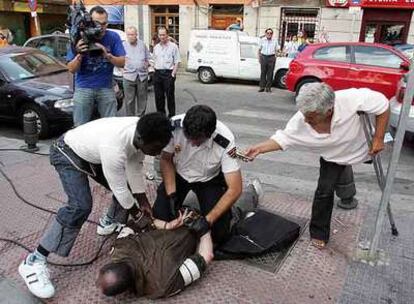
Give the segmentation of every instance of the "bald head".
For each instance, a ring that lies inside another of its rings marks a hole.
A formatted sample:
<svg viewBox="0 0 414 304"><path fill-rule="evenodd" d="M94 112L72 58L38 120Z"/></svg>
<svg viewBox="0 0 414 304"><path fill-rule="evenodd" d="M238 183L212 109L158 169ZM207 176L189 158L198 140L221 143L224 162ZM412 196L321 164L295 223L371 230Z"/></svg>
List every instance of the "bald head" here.
<svg viewBox="0 0 414 304"><path fill-rule="evenodd" d="M138 35L137 28L133 26L130 26L126 28L126 33L127 39L129 43L135 45L137 43Z"/></svg>
<svg viewBox="0 0 414 304"><path fill-rule="evenodd" d="M118 294L122 293L128 290L134 290L135 288L133 272L129 264L125 262L120 262L116 263L110 263L106 265L100 269L96 283L97 287L101 290L101 292L107 296L114 296Z"/></svg>

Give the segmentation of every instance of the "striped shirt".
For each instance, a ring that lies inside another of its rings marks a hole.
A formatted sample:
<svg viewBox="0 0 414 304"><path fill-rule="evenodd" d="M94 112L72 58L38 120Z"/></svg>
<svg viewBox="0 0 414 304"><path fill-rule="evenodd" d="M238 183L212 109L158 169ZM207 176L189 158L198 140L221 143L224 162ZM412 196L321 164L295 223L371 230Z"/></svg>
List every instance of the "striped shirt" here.
<svg viewBox="0 0 414 304"><path fill-rule="evenodd" d="M265 37L260 40L259 48L262 55L275 55L278 49L279 49L279 45L276 39L272 38L273 39L268 39Z"/></svg>
<svg viewBox="0 0 414 304"><path fill-rule="evenodd" d="M154 48L153 54L154 62L154 66L156 70L165 69L173 70L174 66L181 61L179 50L176 44L169 41L165 44L158 43Z"/></svg>

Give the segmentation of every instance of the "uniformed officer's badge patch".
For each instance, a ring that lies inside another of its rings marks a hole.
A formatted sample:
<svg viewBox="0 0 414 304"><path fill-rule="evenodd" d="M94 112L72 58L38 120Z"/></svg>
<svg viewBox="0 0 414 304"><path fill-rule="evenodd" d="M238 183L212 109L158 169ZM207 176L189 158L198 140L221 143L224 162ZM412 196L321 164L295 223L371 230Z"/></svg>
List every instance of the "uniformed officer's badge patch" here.
<svg viewBox="0 0 414 304"><path fill-rule="evenodd" d="M181 150L181 146L179 144L175 145L175 149L174 147L175 153L179 153Z"/></svg>
<svg viewBox="0 0 414 304"><path fill-rule="evenodd" d="M236 147L235 147L231 149L226 153L232 158L236 158L237 157L236 152L236 150L237 152Z"/></svg>

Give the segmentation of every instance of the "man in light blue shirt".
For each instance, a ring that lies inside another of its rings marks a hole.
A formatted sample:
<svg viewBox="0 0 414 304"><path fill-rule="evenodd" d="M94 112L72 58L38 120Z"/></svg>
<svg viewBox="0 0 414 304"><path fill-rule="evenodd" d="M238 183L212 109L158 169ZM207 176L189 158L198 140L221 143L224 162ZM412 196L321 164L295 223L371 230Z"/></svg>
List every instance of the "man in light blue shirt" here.
<svg viewBox="0 0 414 304"><path fill-rule="evenodd" d="M273 79L273 76L276 59L277 52L279 48L279 45L276 39L273 38L273 30L269 27L265 32L265 36L260 40L259 51L259 60L261 67L260 87L259 92L271 92L271 88Z"/></svg>
<svg viewBox="0 0 414 304"><path fill-rule="evenodd" d="M126 53L126 59L123 77L123 84L125 97L124 98L125 111L127 116L138 116L140 117L145 114L147 103L148 77L148 68L150 55L147 47L142 40L138 40L137 30L135 27L131 26L126 29L127 41L123 42Z"/></svg>

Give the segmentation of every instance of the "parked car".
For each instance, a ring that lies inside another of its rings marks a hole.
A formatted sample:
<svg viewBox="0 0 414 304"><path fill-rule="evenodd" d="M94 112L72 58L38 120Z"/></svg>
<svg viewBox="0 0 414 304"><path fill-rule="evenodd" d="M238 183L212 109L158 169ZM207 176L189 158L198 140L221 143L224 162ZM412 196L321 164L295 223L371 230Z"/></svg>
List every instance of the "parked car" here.
<svg viewBox="0 0 414 304"><path fill-rule="evenodd" d="M410 63L409 59L393 47L381 44L350 42L337 43L309 44L290 64L286 79L286 83L288 90L298 93L300 89L304 84L312 82L324 82L330 85L334 90L338 90L350 88L360 88L365 87L382 93L389 98L395 95L396 86L402 75L408 71Z"/></svg>
<svg viewBox="0 0 414 304"><path fill-rule="evenodd" d="M407 82L407 74L405 74L398 83L396 95L391 98L390 105L390 123L391 127L395 130L397 126L405 93ZM413 98L411 105L406 131L406 135L407 133L411 139L414 139L414 100Z"/></svg>
<svg viewBox="0 0 414 304"><path fill-rule="evenodd" d="M53 57L41 51L32 48L12 47L0 48L0 117L3 119L16 120L22 123L24 114L29 112L35 114L37 118L37 125L40 138L46 138L54 127L61 127L68 128L72 126L73 100L72 75L64 65Z"/></svg>
<svg viewBox="0 0 414 304"><path fill-rule="evenodd" d="M214 30L192 30L190 36L189 50L187 56L187 71L198 73L198 79L203 83L213 83L219 77L236 79L260 81L260 64L258 59L259 41L260 37L252 37L243 32ZM292 58L278 57L276 61L274 81L275 85L281 88L285 89L285 76Z"/></svg>

